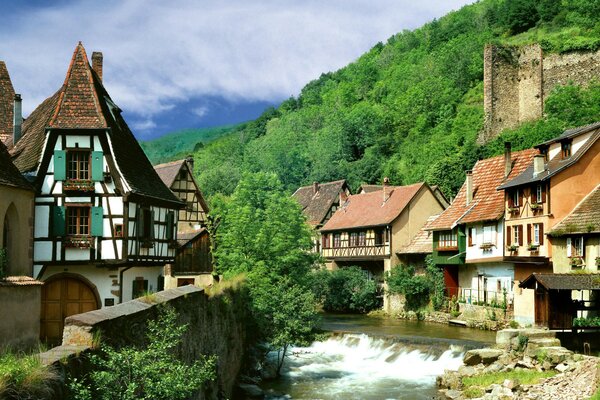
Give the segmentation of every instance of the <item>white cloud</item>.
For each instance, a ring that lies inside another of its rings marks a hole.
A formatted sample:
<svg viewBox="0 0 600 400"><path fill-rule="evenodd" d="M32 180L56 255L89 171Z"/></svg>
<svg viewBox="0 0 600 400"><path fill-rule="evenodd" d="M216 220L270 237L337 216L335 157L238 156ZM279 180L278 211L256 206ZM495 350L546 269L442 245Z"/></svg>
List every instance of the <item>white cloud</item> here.
<svg viewBox="0 0 600 400"><path fill-rule="evenodd" d="M147 120L137 121L132 123L132 127L134 130L138 130L143 132L156 128L156 124L153 120L149 119L145 119Z"/></svg>
<svg viewBox="0 0 600 400"><path fill-rule="evenodd" d="M209 107L205 106L200 106L192 109L191 112L195 115L200 118L204 117L208 112L209 111Z"/></svg>
<svg viewBox="0 0 600 400"><path fill-rule="evenodd" d="M340 68L353 60L375 44L404 29L412 29L468 2L464 0L435 1L390 0L372 1L365 0L297 1L290 0L250 1L139 0L90 2L81 0L76 2L62 2L57 6L48 6L6 16L12 22L0 27L0 58L6 61L16 90L23 94L26 113L61 86L75 45L81 39L90 57L93 50L104 52L104 81L111 95L121 108L144 118L148 127L153 116L172 109L175 104L204 96L222 96L233 101L275 100L298 94L302 86L322 73Z"/></svg>

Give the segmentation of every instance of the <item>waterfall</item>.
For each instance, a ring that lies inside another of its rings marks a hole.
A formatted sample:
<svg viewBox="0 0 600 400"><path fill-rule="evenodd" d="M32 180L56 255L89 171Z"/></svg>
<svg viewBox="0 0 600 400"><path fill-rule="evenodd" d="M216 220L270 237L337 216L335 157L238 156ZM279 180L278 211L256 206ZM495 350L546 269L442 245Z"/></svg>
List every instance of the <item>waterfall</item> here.
<svg viewBox="0 0 600 400"><path fill-rule="evenodd" d="M435 378L447 369L457 369L462 363L463 348L455 345L414 345L381 338L374 338L364 334L346 334L332 337L325 341L313 343L310 347L292 349L292 354L286 362L280 384L272 388L277 392L289 394L293 399L430 399L436 393Z"/></svg>

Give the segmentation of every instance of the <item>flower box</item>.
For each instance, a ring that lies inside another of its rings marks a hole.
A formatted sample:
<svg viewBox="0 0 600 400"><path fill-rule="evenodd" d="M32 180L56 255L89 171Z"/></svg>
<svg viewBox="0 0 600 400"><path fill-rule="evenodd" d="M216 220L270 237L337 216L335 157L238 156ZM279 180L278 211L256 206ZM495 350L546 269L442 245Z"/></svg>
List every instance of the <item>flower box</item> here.
<svg viewBox="0 0 600 400"><path fill-rule="evenodd" d="M543 209L543 204L537 203L531 203L530 205L530 209L533 211L538 211Z"/></svg>
<svg viewBox="0 0 600 400"><path fill-rule="evenodd" d="M487 242L489 243L484 243L480 244L479 248L483 250L488 250L495 246L495 244L491 243Z"/></svg>
<svg viewBox="0 0 600 400"><path fill-rule="evenodd" d="M63 239L63 245L68 248L72 248L87 249L92 247L92 238L89 236L68 236Z"/></svg>
<svg viewBox="0 0 600 400"><path fill-rule="evenodd" d="M512 214L515 214L520 212L520 207L508 207L508 212Z"/></svg>
<svg viewBox="0 0 600 400"><path fill-rule="evenodd" d="M539 249L539 244L530 243L527 248L529 251L533 252L537 252Z"/></svg>
<svg viewBox="0 0 600 400"><path fill-rule="evenodd" d="M518 251L519 247L518 245L512 244L514 245L507 246L507 251L511 252L515 252Z"/></svg>
<svg viewBox="0 0 600 400"><path fill-rule="evenodd" d="M569 258L571 267L574 268L581 268L585 266L584 260L583 257L579 256L573 256Z"/></svg>
<svg viewBox="0 0 600 400"><path fill-rule="evenodd" d="M95 187L94 183L90 180L68 179L63 184L63 190L66 191L95 192Z"/></svg>

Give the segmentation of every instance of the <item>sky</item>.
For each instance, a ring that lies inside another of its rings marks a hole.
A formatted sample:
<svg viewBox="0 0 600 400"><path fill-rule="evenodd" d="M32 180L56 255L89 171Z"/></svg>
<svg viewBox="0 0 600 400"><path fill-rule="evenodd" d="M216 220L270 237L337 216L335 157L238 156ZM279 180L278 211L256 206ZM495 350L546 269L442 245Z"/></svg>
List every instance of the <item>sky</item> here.
<svg viewBox="0 0 600 400"><path fill-rule="evenodd" d="M459 0L262 0L213 0L31 0L27 1L0 1L0 14L4 17L0 29L0 59L6 62L16 92L22 94L24 116L62 85L75 46L81 40L90 58L93 51L103 52L103 82L112 98L123 111L124 116L138 139L145 140L181 129L224 125L255 119L268 106L275 106L288 97L298 95L303 86L323 73L336 70L350 63L376 44L405 29L413 29L473 1Z"/></svg>

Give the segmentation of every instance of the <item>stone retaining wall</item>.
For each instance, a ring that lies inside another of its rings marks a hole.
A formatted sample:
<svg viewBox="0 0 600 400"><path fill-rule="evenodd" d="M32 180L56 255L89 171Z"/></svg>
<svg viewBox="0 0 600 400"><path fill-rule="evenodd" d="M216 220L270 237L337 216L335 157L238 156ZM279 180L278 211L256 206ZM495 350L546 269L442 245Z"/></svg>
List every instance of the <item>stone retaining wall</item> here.
<svg viewBox="0 0 600 400"><path fill-rule="evenodd" d="M41 296L41 290L43 283L28 277L8 277L0 281L0 303L2 307L0 314L0 349L9 348L14 351L26 351L35 348L39 343Z"/></svg>

